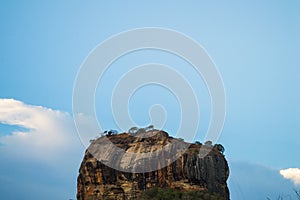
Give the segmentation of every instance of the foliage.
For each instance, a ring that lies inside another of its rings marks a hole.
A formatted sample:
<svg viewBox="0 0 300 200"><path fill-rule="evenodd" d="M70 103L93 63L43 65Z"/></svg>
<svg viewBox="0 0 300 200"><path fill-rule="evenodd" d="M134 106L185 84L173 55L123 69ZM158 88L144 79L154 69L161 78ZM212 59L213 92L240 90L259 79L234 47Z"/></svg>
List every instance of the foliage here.
<svg viewBox="0 0 300 200"><path fill-rule="evenodd" d="M136 127L132 127L127 131L131 134L135 134L138 130L138 128Z"/></svg>
<svg viewBox="0 0 300 200"><path fill-rule="evenodd" d="M131 134L134 135L141 133L144 133L149 131L153 131L154 130L154 126L152 125L150 125L144 128L132 127L127 131Z"/></svg>
<svg viewBox="0 0 300 200"><path fill-rule="evenodd" d="M222 146L224 145L219 144L215 144L214 147L218 150L223 154L224 154L225 150L226 149Z"/></svg>
<svg viewBox="0 0 300 200"><path fill-rule="evenodd" d="M110 129L111 130L108 130L104 131L104 134L110 136L110 135L114 135L118 133L118 131Z"/></svg>
<svg viewBox="0 0 300 200"><path fill-rule="evenodd" d="M203 144L206 146L207 146L211 147L212 145L212 141L207 141Z"/></svg>
<svg viewBox="0 0 300 200"><path fill-rule="evenodd" d="M279 195L276 199L276 200L280 200L293 199L291 195L287 195L283 196L284 195ZM296 199L300 200L300 190L298 190L294 189L294 191ZM267 200L271 200L268 196L267 199Z"/></svg>
<svg viewBox="0 0 300 200"><path fill-rule="evenodd" d="M298 190L294 189L295 194L298 200L299 199L300 200L300 190Z"/></svg>
<svg viewBox="0 0 300 200"><path fill-rule="evenodd" d="M184 191L166 188L159 188L155 187L157 188L152 188L148 190L146 190L144 194L138 199L143 200L197 200L201 199L206 200L220 200L225 199L225 198L215 194L212 194L206 191Z"/></svg>

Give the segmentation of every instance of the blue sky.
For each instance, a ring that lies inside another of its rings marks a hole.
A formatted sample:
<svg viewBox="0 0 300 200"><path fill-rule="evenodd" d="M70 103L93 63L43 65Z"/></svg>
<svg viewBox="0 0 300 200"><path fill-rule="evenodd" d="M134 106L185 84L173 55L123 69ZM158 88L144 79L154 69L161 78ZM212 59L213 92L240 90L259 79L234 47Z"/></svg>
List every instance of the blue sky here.
<svg viewBox="0 0 300 200"><path fill-rule="evenodd" d="M0 47L0 83L1 113L0 136L11 136L13 132L20 132L12 137L1 137L0 156L1 160L0 177L2 199L62 199L75 198L77 172L84 150L75 133L72 117L72 91L76 76L81 64L92 49L110 36L129 29L145 27L159 27L173 29L189 36L203 46L216 64L223 79L227 98L227 115L225 125L219 142L225 146L226 150L225 154L231 166L232 172L229 183L232 199L265 199L266 195L271 195L292 193L292 189L298 186L280 176L279 169L300 168L300 161L297 157L300 135L300 94L300 63L299 58L300 46L299 1L249 1L245 2L233 1L190 1L175 3L171 1L133 1L123 2L111 1L107 3L93 0L88 2L78 1L13 1L0 3L0 24L1 28ZM188 78L193 85L199 86L198 96L202 113L200 129L197 139L202 140L202 134L207 128L210 115L209 97L202 80L195 76L192 70L188 70L188 65L174 56L160 52L144 51L129 55L118 60L104 78L105 88L99 88L96 93L96 111L106 128L115 127L109 108L109 95L114 83L109 77L116 77L132 66L149 62L158 62L173 66ZM148 123L148 106L158 102L157 98L143 99L143 94L156 93L162 94L159 103L166 104L167 111L172 112L165 128L170 131L176 130L178 123L178 110L174 97L154 87L149 87L135 94L132 115L142 125ZM10 107L17 108L10 116L4 111ZM23 133L31 134L29 141L21 139ZM271 185L266 184L266 179L273 180ZM44 142L44 135L50 138ZM45 121L47 126L41 126ZM51 132L56 132L52 138ZM17 116L18 122L13 120ZM53 150L53 146L60 150ZM16 194L16 187L20 192Z"/></svg>

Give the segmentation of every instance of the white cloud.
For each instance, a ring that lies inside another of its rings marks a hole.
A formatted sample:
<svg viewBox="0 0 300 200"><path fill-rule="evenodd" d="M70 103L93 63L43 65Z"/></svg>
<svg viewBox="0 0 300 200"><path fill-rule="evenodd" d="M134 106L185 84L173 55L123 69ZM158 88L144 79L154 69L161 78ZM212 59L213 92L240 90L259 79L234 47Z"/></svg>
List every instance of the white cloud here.
<svg viewBox="0 0 300 200"><path fill-rule="evenodd" d="M300 169L298 168L290 168L286 169L280 170L280 174L286 179L292 180L295 185L300 185Z"/></svg>
<svg viewBox="0 0 300 200"><path fill-rule="evenodd" d="M62 157L67 152L69 152L75 149L80 149L80 144L78 140L71 116L67 113L58 110L54 110L40 106L27 105L20 101L12 99L0 99L0 123L4 124L20 126L29 129L24 131L16 131L8 135L0 137L0 143L2 143L1 151L6 151L6 154L16 156L20 156L23 158L36 158L40 160L50 160L52 161Z"/></svg>

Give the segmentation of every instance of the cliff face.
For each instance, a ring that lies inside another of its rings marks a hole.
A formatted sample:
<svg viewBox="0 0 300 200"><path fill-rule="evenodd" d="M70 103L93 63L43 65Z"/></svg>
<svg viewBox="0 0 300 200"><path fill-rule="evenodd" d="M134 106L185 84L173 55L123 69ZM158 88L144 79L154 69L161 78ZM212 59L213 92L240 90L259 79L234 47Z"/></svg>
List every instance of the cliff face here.
<svg viewBox="0 0 300 200"><path fill-rule="evenodd" d="M200 191L217 194L218 199L229 200L229 193L226 182L229 174L229 170L227 162L224 157L217 149L213 148L205 158L199 158L199 149L203 146L200 144L191 144L185 152L174 162L160 169L152 171L143 173L133 173L120 171L107 166L97 160L91 153L90 147L86 152L80 167L77 183L77 199L82 200L119 199L117 200L137 199L143 192L155 187L166 188L170 188L183 191ZM160 146L165 146L170 140L175 140L166 133L162 131L158 131L151 137L146 139L132 136L125 133L116 135L106 136L110 141L127 152L133 151L136 152L148 152L155 151ZM101 142L102 138L99 138L90 145L92 146Z"/></svg>

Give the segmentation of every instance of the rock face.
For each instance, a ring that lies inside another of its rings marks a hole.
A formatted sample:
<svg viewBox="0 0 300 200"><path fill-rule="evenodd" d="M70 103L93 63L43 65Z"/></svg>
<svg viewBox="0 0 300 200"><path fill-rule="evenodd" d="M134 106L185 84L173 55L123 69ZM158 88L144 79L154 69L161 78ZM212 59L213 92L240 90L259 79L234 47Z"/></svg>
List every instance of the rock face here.
<svg viewBox="0 0 300 200"><path fill-rule="evenodd" d="M143 173L133 173L120 171L107 166L97 160L91 153L90 147L100 143L103 138L107 138L113 143L127 152L147 152L156 151L160 145L162 147L173 141L180 140L170 137L166 132L160 131L156 131L151 137L147 138L133 137L132 135L125 133L103 137L95 140L87 150L79 170L79 175L77 181L77 200L108 200L112 199L123 200L136 199L147 190L155 187L166 188L170 188L183 191L201 191L217 195L219 199L229 200L229 193L226 181L229 175L229 170L227 162L222 154L216 148L212 148L210 152L203 158L199 156L199 150L206 146L199 144L192 144L184 143L189 145L188 149L173 162L163 168L157 167L158 170L151 171Z"/></svg>

